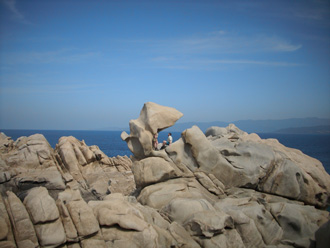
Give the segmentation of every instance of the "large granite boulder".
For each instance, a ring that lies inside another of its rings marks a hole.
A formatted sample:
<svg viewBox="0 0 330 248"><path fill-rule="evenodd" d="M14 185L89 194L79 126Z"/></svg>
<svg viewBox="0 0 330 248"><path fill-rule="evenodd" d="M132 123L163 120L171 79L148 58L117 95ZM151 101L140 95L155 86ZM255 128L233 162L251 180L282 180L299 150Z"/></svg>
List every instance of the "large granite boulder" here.
<svg viewBox="0 0 330 248"><path fill-rule="evenodd" d="M0 193L0 247L16 247L15 242L15 240L13 232L12 227L5 203Z"/></svg>
<svg viewBox="0 0 330 248"><path fill-rule="evenodd" d="M22 137L16 140L15 142L3 134L0 137L2 145L0 148L0 179L0 190L3 194L8 190L22 193L36 186L43 186L52 191L59 191L65 189L65 183L64 183L60 172L55 161L55 153L43 135L37 134L26 137Z"/></svg>
<svg viewBox="0 0 330 248"><path fill-rule="evenodd" d="M128 147L134 155L137 158L141 159L150 156L155 156L166 157L166 154L162 151L153 151L152 140L154 135L163 130L174 125L177 120L181 118L183 114L177 110L173 108L159 105L151 102L146 102L141 111L139 118L129 122L130 130L129 136L125 131L121 135L122 139L127 142Z"/></svg>
<svg viewBox="0 0 330 248"><path fill-rule="evenodd" d="M137 187L144 187L144 186L158 182L164 181L177 176L176 172L175 174L175 169L172 167L170 163L163 159L158 157L149 157L151 158L146 158L140 161L136 161L133 166L132 169L135 176L135 180Z"/></svg>
<svg viewBox="0 0 330 248"><path fill-rule="evenodd" d="M196 126L186 130L182 134L182 139L176 142L165 150L176 165L186 165L192 172L201 172L214 175L226 188L235 187L241 187L254 189L258 188L259 191L278 195L302 201L308 204L315 205L324 208L329 204L330 194L330 178L319 161L306 155L295 149L285 147L277 141L273 139L263 140L256 134L248 134L240 130L232 124L226 128L220 128L213 127L207 130L206 134L213 134L206 137L200 129Z"/></svg>
<svg viewBox="0 0 330 248"><path fill-rule="evenodd" d="M69 137L63 137L59 139L59 143L56 145L57 159L65 177L69 183L73 179L80 184L82 188L89 191L98 198L102 198L103 197L111 192L120 192L126 194L128 194L135 189L135 185L133 175L131 171L131 160L127 157L108 158L97 146L87 146L84 141L80 141L71 136Z"/></svg>
<svg viewBox="0 0 330 248"><path fill-rule="evenodd" d="M6 206L9 217L13 226L13 231L16 243L19 248L30 247L38 247L39 245L35 230L33 224L27 211L24 205L18 197L12 192L7 191Z"/></svg>
<svg viewBox="0 0 330 248"><path fill-rule="evenodd" d="M27 195L24 200L25 207L29 214L38 238L40 245L45 247L50 246L56 247L66 242L65 230L64 230L57 206L56 207L55 201L48 193L47 189L43 187L36 187L29 190Z"/></svg>
<svg viewBox="0 0 330 248"><path fill-rule="evenodd" d="M87 204L93 208L94 214L97 218L100 224L105 241L108 247L191 247L199 247L196 243L183 228L175 224L173 225L166 221L162 217L155 209L143 206L137 202L134 197L126 197L121 194L111 194L103 201L91 201Z"/></svg>
<svg viewBox="0 0 330 248"><path fill-rule="evenodd" d="M256 134L248 134L241 131L231 125L225 129L227 133L223 130L220 135L216 134L214 130L219 130L213 127L207 130L206 134L212 133L215 135L209 135L207 141L217 150L217 154L227 161L227 164L221 163L219 168L222 172L218 179L229 187L233 186L237 187L256 188L260 191L302 201L307 204L314 205L324 208L330 203L330 177L322 165L321 162L304 154L300 150L289 148L284 146L274 139L263 140ZM230 169L224 173L223 169L227 170L228 167ZM227 179L232 178L232 180Z"/></svg>

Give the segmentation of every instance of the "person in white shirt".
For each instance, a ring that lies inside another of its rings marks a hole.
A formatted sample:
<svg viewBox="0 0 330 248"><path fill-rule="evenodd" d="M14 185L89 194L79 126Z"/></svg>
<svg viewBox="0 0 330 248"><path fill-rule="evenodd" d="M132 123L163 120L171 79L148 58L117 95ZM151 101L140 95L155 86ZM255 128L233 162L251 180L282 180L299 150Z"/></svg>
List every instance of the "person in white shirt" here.
<svg viewBox="0 0 330 248"><path fill-rule="evenodd" d="M168 145L172 144L173 138L172 139L172 134L170 133L168 133L167 145Z"/></svg>

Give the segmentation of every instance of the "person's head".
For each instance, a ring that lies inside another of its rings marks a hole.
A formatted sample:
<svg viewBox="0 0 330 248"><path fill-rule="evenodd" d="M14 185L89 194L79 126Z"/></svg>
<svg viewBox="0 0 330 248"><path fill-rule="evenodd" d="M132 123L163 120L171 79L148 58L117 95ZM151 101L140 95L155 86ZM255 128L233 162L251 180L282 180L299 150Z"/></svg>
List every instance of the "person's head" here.
<svg viewBox="0 0 330 248"><path fill-rule="evenodd" d="M168 136L172 136L172 134L170 133L168 133Z"/></svg>

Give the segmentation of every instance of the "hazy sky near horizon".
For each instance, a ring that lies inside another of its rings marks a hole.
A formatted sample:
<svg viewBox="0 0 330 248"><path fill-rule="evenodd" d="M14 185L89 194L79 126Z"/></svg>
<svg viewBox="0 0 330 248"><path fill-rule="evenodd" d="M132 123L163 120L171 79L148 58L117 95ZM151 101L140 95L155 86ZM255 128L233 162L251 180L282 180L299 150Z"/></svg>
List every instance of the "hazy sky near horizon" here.
<svg viewBox="0 0 330 248"><path fill-rule="evenodd" d="M185 115L179 122L202 121L234 121L244 119L278 119L311 117L330 118L330 1L315 0L225 1L196 0L178 1L76 1L70 0L46 1L0 0L0 129L96 129L110 127L127 127L130 119L137 118L144 103L149 101L176 108Z"/></svg>

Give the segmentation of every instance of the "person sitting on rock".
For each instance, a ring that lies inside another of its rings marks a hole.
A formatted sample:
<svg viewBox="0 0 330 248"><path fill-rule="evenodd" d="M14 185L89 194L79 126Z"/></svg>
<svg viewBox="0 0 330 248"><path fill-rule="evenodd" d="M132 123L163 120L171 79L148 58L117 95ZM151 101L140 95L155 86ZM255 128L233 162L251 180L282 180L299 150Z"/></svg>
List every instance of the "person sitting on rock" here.
<svg viewBox="0 0 330 248"><path fill-rule="evenodd" d="M158 150L158 133L154 134L152 142L153 142L153 148L154 150Z"/></svg>
<svg viewBox="0 0 330 248"><path fill-rule="evenodd" d="M167 147L167 143L166 140L164 140L162 145L160 149L161 150L166 148Z"/></svg>

